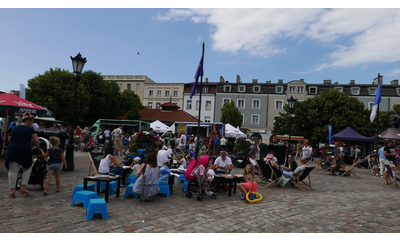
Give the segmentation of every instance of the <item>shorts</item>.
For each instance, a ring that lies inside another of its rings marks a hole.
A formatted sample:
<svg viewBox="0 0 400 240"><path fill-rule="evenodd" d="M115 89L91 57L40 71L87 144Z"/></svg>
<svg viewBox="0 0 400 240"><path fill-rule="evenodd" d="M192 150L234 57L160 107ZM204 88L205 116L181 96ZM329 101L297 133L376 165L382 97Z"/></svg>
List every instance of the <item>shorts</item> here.
<svg viewBox="0 0 400 240"><path fill-rule="evenodd" d="M54 163L56 164L51 164L47 166L47 171L50 171L61 172L62 168L61 166L63 165L60 163Z"/></svg>
<svg viewBox="0 0 400 240"><path fill-rule="evenodd" d="M117 148L122 148L122 139L117 139L119 140L115 140L114 143L114 147Z"/></svg>
<svg viewBox="0 0 400 240"><path fill-rule="evenodd" d="M373 169L375 166L378 166L378 163L375 161L370 161L370 164Z"/></svg>

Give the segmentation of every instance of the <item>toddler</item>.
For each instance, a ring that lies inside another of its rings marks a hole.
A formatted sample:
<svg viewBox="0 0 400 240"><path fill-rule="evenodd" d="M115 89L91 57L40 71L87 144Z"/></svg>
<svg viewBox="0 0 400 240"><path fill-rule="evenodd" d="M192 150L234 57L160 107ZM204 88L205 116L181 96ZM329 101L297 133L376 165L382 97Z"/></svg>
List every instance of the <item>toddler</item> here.
<svg viewBox="0 0 400 240"><path fill-rule="evenodd" d="M163 160L163 165L160 169L160 174L158 182L158 185L168 185L168 181L170 174L169 163L170 165L170 159L167 158Z"/></svg>
<svg viewBox="0 0 400 240"><path fill-rule="evenodd" d="M136 173L138 169L140 166L141 162L141 158L139 157L135 157L133 160L133 161L130 167L131 167L132 171L133 172L129 175L132 176L136 176Z"/></svg>

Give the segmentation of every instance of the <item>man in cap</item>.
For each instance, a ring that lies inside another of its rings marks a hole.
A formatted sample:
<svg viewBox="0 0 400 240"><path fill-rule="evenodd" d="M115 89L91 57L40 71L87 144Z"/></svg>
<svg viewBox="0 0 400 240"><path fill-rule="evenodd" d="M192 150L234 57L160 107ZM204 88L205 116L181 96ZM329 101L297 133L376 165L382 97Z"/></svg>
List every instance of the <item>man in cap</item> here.
<svg viewBox="0 0 400 240"><path fill-rule="evenodd" d="M163 165L163 161L166 159L170 159L170 155L171 156L169 151L168 150L167 146L163 146L161 150L158 151L157 156L157 163L158 167L164 166Z"/></svg>

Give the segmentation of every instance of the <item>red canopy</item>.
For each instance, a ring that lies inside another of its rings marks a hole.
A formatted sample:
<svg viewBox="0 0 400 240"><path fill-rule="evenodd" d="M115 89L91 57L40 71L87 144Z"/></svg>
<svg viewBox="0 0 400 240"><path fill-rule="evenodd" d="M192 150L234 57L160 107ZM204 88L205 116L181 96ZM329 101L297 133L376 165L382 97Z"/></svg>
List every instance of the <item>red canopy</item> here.
<svg viewBox="0 0 400 240"><path fill-rule="evenodd" d="M10 93L3 93L1 94L0 95L0 113L2 112L4 113L8 111L10 111L14 113L14 115L22 115L26 112L30 112L33 115L41 117L53 117L53 112L49 111L49 110L17 96L17 95Z"/></svg>

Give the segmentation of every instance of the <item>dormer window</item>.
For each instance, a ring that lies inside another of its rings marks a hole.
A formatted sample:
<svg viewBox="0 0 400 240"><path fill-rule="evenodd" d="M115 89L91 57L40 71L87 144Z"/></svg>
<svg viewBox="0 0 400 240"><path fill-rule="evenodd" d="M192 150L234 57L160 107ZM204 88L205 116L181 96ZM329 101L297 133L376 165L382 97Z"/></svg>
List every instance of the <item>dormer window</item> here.
<svg viewBox="0 0 400 240"><path fill-rule="evenodd" d="M239 85L238 88L238 92L245 92L246 88L244 85Z"/></svg>
<svg viewBox="0 0 400 240"><path fill-rule="evenodd" d="M229 85L224 85L224 92L231 92L231 86Z"/></svg>
<svg viewBox="0 0 400 240"><path fill-rule="evenodd" d="M260 91L260 86L253 86L253 92L255 93L259 93Z"/></svg>
<svg viewBox="0 0 400 240"><path fill-rule="evenodd" d="M317 87L309 87L309 93L312 94L316 94L317 92Z"/></svg>
<svg viewBox="0 0 400 240"><path fill-rule="evenodd" d="M277 86L276 89L276 93L283 93L283 86Z"/></svg>
<svg viewBox="0 0 400 240"><path fill-rule="evenodd" d="M360 88L358 87L352 87L351 90L352 95L359 95Z"/></svg>

